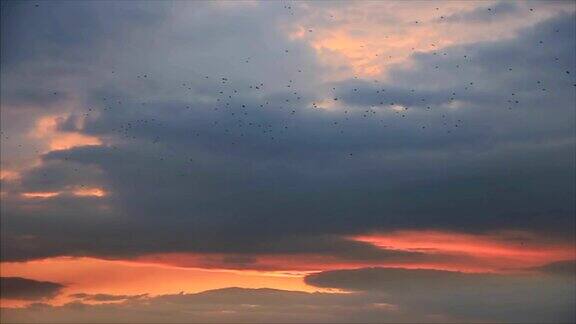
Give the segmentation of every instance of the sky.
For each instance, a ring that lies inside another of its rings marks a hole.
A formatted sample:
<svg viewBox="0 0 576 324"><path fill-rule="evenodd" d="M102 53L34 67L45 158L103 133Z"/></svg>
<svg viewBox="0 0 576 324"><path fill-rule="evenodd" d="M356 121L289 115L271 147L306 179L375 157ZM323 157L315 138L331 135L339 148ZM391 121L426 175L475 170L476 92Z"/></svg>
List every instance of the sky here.
<svg viewBox="0 0 576 324"><path fill-rule="evenodd" d="M501 322L576 322L576 1L1 1L0 176L1 322L115 323L362 322L394 323Z"/></svg>

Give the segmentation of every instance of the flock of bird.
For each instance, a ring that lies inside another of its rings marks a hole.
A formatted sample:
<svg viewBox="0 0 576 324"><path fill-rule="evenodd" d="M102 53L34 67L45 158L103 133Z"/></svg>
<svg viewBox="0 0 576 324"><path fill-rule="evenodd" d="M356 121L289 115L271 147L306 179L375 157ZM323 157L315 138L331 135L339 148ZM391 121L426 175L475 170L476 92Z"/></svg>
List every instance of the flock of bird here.
<svg viewBox="0 0 576 324"><path fill-rule="evenodd" d="M303 68L297 68L296 76L285 81L286 94L283 99L267 100L254 104L240 103L244 95L243 91L263 91L267 88L265 82L242 86L233 86L230 77L206 75L203 78L212 85L220 85L215 95L214 112L221 111L225 114L216 115L218 118L212 122L214 127L221 127L220 131L230 137L230 144L236 145L251 129L273 141L278 140L279 136L290 130L293 124L288 118L297 114L304 109L324 109L317 100L308 101L308 96L297 89L297 74L303 72ZM346 91L358 96L367 95L377 95L376 101L367 109L360 111L356 107L348 109L342 108L342 114L336 114L335 120L327 121L328 125L337 128L337 132L343 135L346 131L345 123L353 118L378 118L383 113L393 113L399 118L409 118L409 106L397 101L389 100L386 87L373 87L368 90L357 87L338 91L336 87L332 87L328 97L322 101L333 101L333 105L346 105L340 96L347 95ZM121 135L127 138L137 138L132 132L135 128L151 123L160 122L154 119L139 119L121 124L116 131ZM445 109L441 115L442 121L441 126L445 128L445 132L449 134L463 126L463 120L451 117ZM415 89L411 89L410 94L420 103L413 106L426 110L431 111L435 108L433 104L428 104L425 95L419 96ZM284 112L286 118L281 121L263 118L259 120L262 114L259 110L268 110L273 109ZM511 110L521 104L519 97L515 92L511 92L506 104L506 109ZM449 104L458 100L458 93L454 91L446 94L445 104ZM467 55L463 55L461 63L455 65L456 69L461 69L473 60ZM465 81L461 87L462 91L470 91L476 84L472 81ZM181 85L184 90L193 90L194 84L184 81ZM437 56L450 56L447 52L434 51L430 54ZM294 8L288 4L283 7L293 16ZM383 123L383 127L387 127L389 118L380 118ZM253 63L252 58L244 58L243 63ZM146 74L136 76L140 79L146 79L150 77ZM284 55L293 55L289 49L284 49ZM418 127L423 130L431 127L424 124ZM161 138L156 136L153 143L161 142ZM433 69L440 70L440 65L434 64ZM536 80L537 86L543 86L542 81ZM193 136L201 136L201 132L195 132ZM191 105L185 105L186 110L192 109ZM548 92L547 88L541 87L542 92ZM496 14L491 7L486 10ZM513 67L509 67L507 71L514 72ZM378 84L379 80L373 80L374 84ZM569 75L570 71L566 69L565 73ZM359 80L358 76L354 76L354 80ZM314 32L310 27L307 32ZM430 47L436 47L433 42ZM223 118L226 114L230 118ZM348 154L353 157L353 152ZM531 13L535 10L530 8ZM439 18L444 19L444 15ZM539 41L538 45L544 41Z"/></svg>
<svg viewBox="0 0 576 324"><path fill-rule="evenodd" d="M231 76L205 75L199 78L209 86L218 87L212 95L213 101L210 108L213 112L212 126L192 130L190 135L197 137L218 135L219 139L226 138L230 145L236 146L245 138L255 139L255 135L268 139L272 143L281 140L282 136L298 127L298 120L294 117L308 109L323 111L326 106L339 107L338 112L329 118L324 118L327 126L332 127L339 135L348 132L347 122L354 120L353 127L358 127L357 119L377 120L384 128L395 122L391 116L403 119L409 119L411 109L432 112L438 108L436 103L430 103L425 93L420 95L416 89L408 90L411 102L419 102L412 105L405 104L402 99L390 96L387 88L379 80L363 81L357 76L350 80L358 82L356 86L343 86L339 89L335 86L328 89L323 98L315 98L307 90L301 90L298 81L302 81L304 68L300 67L296 69L292 75L284 80L284 90L272 98L267 91L267 84L263 82L248 84L235 83ZM138 116L137 109L123 115L113 130L121 139L136 140L149 129L162 129L164 121L159 115L151 118L149 113ZM84 113L84 117L89 118L97 111L114 117L117 110L131 100L120 100L102 97L102 107L98 109L90 108ZM439 109L443 130L446 134L450 134L463 127L464 123L462 119L451 116L448 110ZM475 85L474 81L464 80L459 90L447 93L443 104L448 105L458 101L461 92L473 91ZM373 98L372 102L364 108L359 108L346 100L349 96ZM517 92L512 91L505 105L509 111L522 104ZM199 80L181 82L181 90L193 92ZM463 55L460 62L452 68L463 69L473 60L467 55ZM279 61L298 54L285 48L281 53L277 53ZM183 104L178 114L196 109L193 104ZM151 137L152 144L162 143L164 139L162 133ZM418 128L424 131L435 126L418 120ZM152 74L144 73L134 77L143 81L152 80ZM257 64L252 56L238 59L245 64ZM450 57L449 53L436 50L429 53L435 56ZM541 80L534 80L543 93L549 92ZM283 5L290 15L294 15L294 7L290 5ZM433 64L433 70L441 70L440 64ZM155 105L149 102L140 102L140 106ZM114 70L110 73L119 77L118 71ZM345 152L349 157L355 156L353 152ZM308 33L314 33L314 28L307 28ZM491 7L486 10L497 15ZM569 70L565 70L565 74L571 77ZM436 48L436 43L431 43L431 48ZM512 65L507 71L514 72ZM542 39L535 46L543 44ZM559 57L553 58L558 63ZM440 15L441 20L447 17ZM422 23L415 20L416 25ZM535 8L529 8L532 13ZM167 159L162 155L161 160Z"/></svg>

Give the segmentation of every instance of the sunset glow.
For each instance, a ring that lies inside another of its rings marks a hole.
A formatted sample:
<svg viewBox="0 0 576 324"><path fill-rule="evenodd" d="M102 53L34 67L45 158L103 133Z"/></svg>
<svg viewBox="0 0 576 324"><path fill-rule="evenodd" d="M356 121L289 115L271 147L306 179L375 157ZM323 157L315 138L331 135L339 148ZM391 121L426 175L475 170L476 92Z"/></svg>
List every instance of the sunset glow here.
<svg viewBox="0 0 576 324"><path fill-rule="evenodd" d="M1 263L2 275L7 277L19 276L42 281L64 282L68 286L59 297L49 302L58 305L75 299L70 297L71 294L80 293L98 294L98 293L131 295L144 294L154 295L201 292L210 289L215 289L229 287L260 288L265 287L279 289L313 292L323 290L316 287L306 285L302 280L303 274L290 276L286 275L279 276L272 272L254 271L230 271L214 269L187 268L156 264L115 260L106 260L90 258L69 258L63 257L20 263ZM19 302L19 306L27 303Z"/></svg>

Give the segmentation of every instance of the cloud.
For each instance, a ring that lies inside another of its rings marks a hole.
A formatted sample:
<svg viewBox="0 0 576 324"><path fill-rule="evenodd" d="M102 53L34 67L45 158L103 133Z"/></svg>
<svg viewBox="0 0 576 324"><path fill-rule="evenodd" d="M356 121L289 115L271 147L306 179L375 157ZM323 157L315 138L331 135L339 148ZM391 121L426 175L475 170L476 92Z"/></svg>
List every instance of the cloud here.
<svg viewBox="0 0 576 324"><path fill-rule="evenodd" d="M50 299L59 294L64 285L58 283L43 281L38 281L30 279L17 277L0 277L1 293L1 297L6 299L25 300L30 300L28 301Z"/></svg>
<svg viewBox="0 0 576 324"><path fill-rule="evenodd" d="M509 16L513 14L517 14L521 7L515 2L500 1L495 4L476 8L472 10L464 12L460 12L444 17L445 21L453 22L480 23L485 23L500 20L505 16Z"/></svg>
<svg viewBox="0 0 576 324"><path fill-rule="evenodd" d="M68 296L70 297L78 299L85 301L104 302L131 300L139 299L143 298L147 296L147 294L133 295L124 295L102 294L95 294L79 293L75 293Z"/></svg>
<svg viewBox="0 0 576 324"><path fill-rule="evenodd" d="M298 66L319 67L311 49L302 41L291 42L279 29L264 29L258 22L241 27L274 43L267 55L243 52L238 54L268 66L267 56L280 57L288 47L299 55L287 55L285 70L260 71L246 79L246 73L205 61L200 54L184 60L188 45L178 43L172 55L183 63L193 63L187 76L164 63L153 67L155 71L127 69L106 76L86 75L90 87L78 90L82 95L82 108L60 118L59 130L74 131L101 139L103 145L79 146L43 154L40 164L21 174L21 179L6 186L8 193L3 202L3 260L20 260L61 255L132 257L150 253L185 252L259 254L323 253L345 258L354 255L384 259L399 252L379 251L338 237L376 230L437 228L450 231L477 232L510 229L553 233L571 242L574 219L574 158L573 77L563 70L574 70L573 15L563 15L522 31L515 38L444 48L450 55L414 54L414 66L390 69L390 81L348 80L328 85L315 77L298 76ZM97 199L62 196L41 200L22 199L20 192L65 191L82 186L104 188L108 194ZM224 19L218 30L209 29L207 20L192 21L193 26L208 33L222 33L248 19L207 5L197 9ZM343 104L329 111L309 107L322 97L325 86L335 86L334 94ZM196 34L176 33L161 41L184 39L208 46L213 41ZM277 12L267 6L241 9L246 16ZM229 50L213 53L215 61L230 61ZM409 109L404 113L385 108L391 101ZM146 53L154 60L165 53L158 48ZM221 46L240 46L234 38L224 39ZM84 239L95 236L107 238L97 244ZM27 245L15 244L23 237L33 237ZM343 248L327 248L325 238ZM516 60L508 53L522 53L523 60ZM158 34L168 33L159 21ZM539 45L540 39L547 39L545 48ZM507 102L515 96L521 104ZM551 107L542 119L543 107ZM85 119L79 129L78 115ZM99 42L84 44L91 49ZM263 89L253 88L263 82Z"/></svg>
<svg viewBox="0 0 576 324"><path fill-rule="evenodd" d="M487 322L496 321L532 323L569 321L575 316L571 306L574 301L574 281L537 277L509 276L486 274L468 274L444 271L373 268L342 271L332 271L310 275L307 280L314 285L357 291L345 293L312 293L270 289L227 288L192 294L183 293L151 297L139 296L118 302L113 297L114 303L90 304L75 302L59 306L35 304L19 309L2 308L3 320L13 322L176 322L365 322L393 323L404 322L434 323L463 322ZM85 294L77 296L83 298Z"/></svg>
<svg viewBox="0 0 576 324"><path fill-rule="evenodd" d="M542 266L538 267L530 268L533 270L537 270L547 274L560 275L572 276L573 278L576 274L576 260L566 260L562 261L559 261L546 264Z"/></svg>
<svg viewBox="0 0 576 324"><path fill-rule="evenodd" d="M433 313L449 314L456 317L474 319L478 321L533 322L570 322L576 315L572 307L575 301L576 283L573 278L546 277L529 275L511 275L477 274L435 270L415 269L368 268L364 269L328 271L310 275L306 278L306 282L315 286L367 292L378 292L387 294L397 304Z"/></svg>
<svg viewBox="0 0 576 324"><path fill-rule="evenodd" d="M312 322L333 322L338 323L361 322L412 322L425 319L429 322L446 322L447 317L406 314L395 306L384 302L382 297L363 294L308 293L270 289L225 288L194 294L184 294L166 295L107 304L91 305L80 303L72 303L61 306L51 306L44 304L36 304L20 309L2 308L2 319L11 322L73 322L77 323L88 322L137 322L152 323L156 322L219 323L257 322L291 323Z"/></svg>
<svg viewBox="0 0 576 324"><path fill-rule="evenodd" d="M512 233L528 233L540 253L552 240L565 251L574 241L575 179L575 8L573 3L531 3L494 2L489 13L485 3L461 2L442 5L427 3L418 8L402 2L298 3L292 8L276 2L222 4L209 2L139 3L85 2L77 5L55 2L2 2L1 73L2 167L13 175L2 179L1 261L24 261L62 256L73 256L218 269L305 271L378 265L388 268L329 271L311 275L305 280L312 285L355 291L344 294L232 288L201 293L157 296L83 290L74 296L82 301L59 306L36 304L20 309L2 309L2 321L47 322L160 322L359 322L568 321L574 318L574 279L561 274L573 268L573 262L530 258ZM407 230L417 234L427 231L463 236L466 240L503 232L504 248L515 245L504 270L499 248L482 265L496 271L525 271L526 275L476 274L424 269L391 269L395 265L471 269L484 243L465 251L375 245L354 239L374 232L384 236ZM45 282L53 288L35 299L54 297L64 286ZM7 278L17 285L32 285L28 279Z"/></svg>

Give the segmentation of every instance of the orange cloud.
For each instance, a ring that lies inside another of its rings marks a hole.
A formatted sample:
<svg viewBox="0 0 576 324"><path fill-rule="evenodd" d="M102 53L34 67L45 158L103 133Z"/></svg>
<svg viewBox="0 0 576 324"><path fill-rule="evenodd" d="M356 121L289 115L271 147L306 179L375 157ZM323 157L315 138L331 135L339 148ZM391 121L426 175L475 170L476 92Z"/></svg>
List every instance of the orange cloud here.
<svg viewBox="0 0 576 324"><path fill-rule="evenodd" d="M60 150L69 149L77 146L90 145L101 145L102 143L99 138L75 132L63 132L58 130L57 127L58 120L62 118L62 116L44 116L37 121L35 129L29 134L33 137L47 142L48 148L51 150Z"/></svg>
<svg viewBox="0 0 576 324"><path fill-rule="evenodd" d="M373 234L353 236L351 239L372 244L383 249L391 249L415 252L420 252L432 255L444 255L467 256L471 258L468 265L476 267L485 271L494 271L517 270L524 268L536 266L560 260L572 259L576 257L576 249L570 242L546 242L537 235L525 232L504 232L489 234L468 234L443 231L421 230L419 231L399 231L382 234L377 233ZM468 266L462 263L461 267Z"/></svg>
<svg viewBox="0 0 576 324"><path fill-rule="evenodd" d="M296 3L301 14L296 22L286 27L289 38L305 41L315 50L322 63L334 67L337 75L331 75L330 78L349 78L351 73L366 78L385 78L388 68L396 64L410 64L410 56L416 52L428 52L441 51L448 46L473 42L493 40L513 37L518 30L538 23L564 10L574 11L573 6L568 4L555 6L541 6L535 11L529 11L530 5L520 2L515 2L518 8L514 15L499 15L497 19L486 21L476 21L468 19L448 20L448 16L469 13L477 9L481 11L495 5L497 1L450 1L446 2L422 1L415 7L414 2L400 1L368 1L345 3L326 10L325 6L303 3ZM347 66L349 70L343 70L342 66Z"/></svg>
<svg viewBox="0 0 576 324"><path fill-rule="evenodd" d="M152 254L139 257L133 261L187 267L268 271L280 274L285 273L303 274L318 271L367 267L397 267L413 269L421 268L468 272L523 272L527 268L540 266L552 262L576 258L576 250L570 242L546 242L539 236L525 232L505 232L489 234L471 234L441 231L419 230L421 231L401 231L353 236L348 239L371 244L379 248L391 251L416 253L412 256L392 253L383 259L355 259L340 257L333 255L311 254L307 253L286 255L262 254L245 257L246 262L229 262L234 256L218 254L172 253Z"/></svg>
<svg viewBox="0 0 576 324"><path fill-rule="evenodd" d="M310 254L304 254L278 255L268 254L249 256L244 257L250 262L230 262L229 259L241 259L241 257L222 254L173 253L162 253L145 255L132 260L138 262L161 264L182 267L217 269L227 269L231 271L248 271L265 272L275 276L301 276L311 272L329 270L370 266L374 264L369 262L360 262L344 261L339 258L330 255Z"/></svg>
<svg viewBox="0 0 576 324"><path fill-rule="evenodd" d="M10 181L18 179L20 175L18 172L10 170L9 170L4 169L0 170L0 179Z"/></svg>
<svg viewBox="0 0 576 324"><path fill-rule="evenodd" d="M106 191L100 188L80 188L72 191L72 194L76 196L85 197L103 197L107 195Z"/></svg>
<svg viewBox="0 0 576 324"><path fill-rule="evenodd" d="M65 194L67 194L79 197L95 197L99 198L104 197L108 194L104 189L95 187L91 188L73 187L75 188L67 188L66 190L50 192L27 192L21 193L21 197L32 199L42 199L53 198Z"/></svg>

